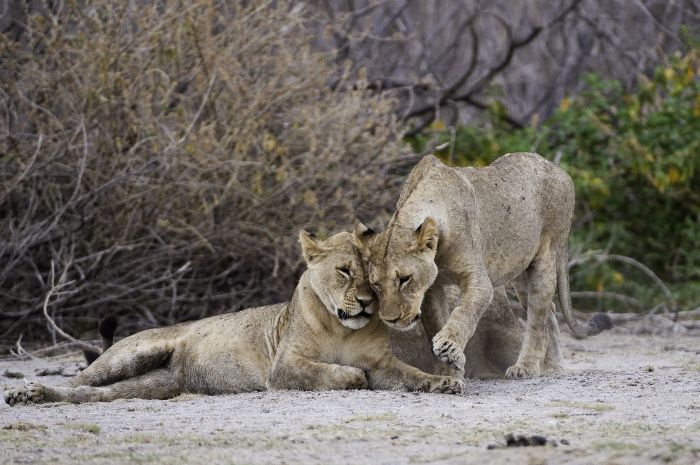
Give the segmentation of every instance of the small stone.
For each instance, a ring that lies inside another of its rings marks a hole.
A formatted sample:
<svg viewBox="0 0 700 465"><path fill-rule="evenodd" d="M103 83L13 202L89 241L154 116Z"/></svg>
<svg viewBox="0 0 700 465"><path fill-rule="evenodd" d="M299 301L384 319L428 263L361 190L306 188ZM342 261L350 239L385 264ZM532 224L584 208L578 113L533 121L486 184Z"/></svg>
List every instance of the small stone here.
<svg viewBox="0 0 700 465"><path fill-rule="evenodd" d="M7 369L4 373L4 376L8 378L13 378L17 379L24 378L24 374L20 372L8 370Z"/></svg>
<svg viewBox="0 0 700 465"><path fill-rule="evenodd" d="M566 446L570 445L570 442L566 439L561 439L560 442L563 445L568 445Z"/></svg>
<svg viewBox="0 0 700 465"><path fill-rule="evenodd" d="M538 446L542 446L547 445L548 441L546 437L539 435L525 436L527 435L517 435L517 436L510 432L505 438L507 447L517 447Z"/></svg>
<svg viewBox="0 0 700 465"><path fill-rule="evenodd" d="M49 367L51 368L46 368L36 369L35 372L37 376L59 376L63 375L63 367Z"/></svg>

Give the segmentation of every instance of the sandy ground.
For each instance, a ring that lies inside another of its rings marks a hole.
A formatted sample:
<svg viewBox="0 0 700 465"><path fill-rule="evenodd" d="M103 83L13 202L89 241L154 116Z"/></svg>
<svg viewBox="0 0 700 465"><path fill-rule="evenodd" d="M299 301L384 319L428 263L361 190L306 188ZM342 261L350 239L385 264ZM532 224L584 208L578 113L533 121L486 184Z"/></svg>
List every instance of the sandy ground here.
<svg viewBox="0 0 700 465"><path fill-rule="evenodd" d="M605 463L612 464L667 463L700 464L700 332L668 337L629 335L621 328L581 342L563 335L568 372L558 376L518 381L470 381L463 396L385 392L269 392L213 397L187 395L166 401L124 400L106 404L47 404L36 406L0 407L0 462L15 464L133 463L348 464L444 463L475 464ZM78 355L28 361L0 360L0 386L6 388L25 381L1 375L7 371L23 373L28 379L39 379L46 383L62 383L63 376L38 376L38 369L62 367L67 374L76 371ZM560 444L553 446L487 449L490 444L502 445L506 434L542 435Z"/></svg>

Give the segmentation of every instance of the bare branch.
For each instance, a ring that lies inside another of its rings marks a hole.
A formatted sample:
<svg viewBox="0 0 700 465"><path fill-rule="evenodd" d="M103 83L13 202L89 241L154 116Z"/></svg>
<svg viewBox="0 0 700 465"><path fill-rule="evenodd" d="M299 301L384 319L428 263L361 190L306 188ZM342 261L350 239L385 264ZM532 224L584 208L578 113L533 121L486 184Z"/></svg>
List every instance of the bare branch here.
<svg viewBox="0 0 700 465"><path fill-rule="evenodd" d="M604 253L598 253L594 251L594 252L577 257L569 262L569 267L586 262L590 260L594 260L598 262L613 261L617 261L631 265L640 270L652 280L663 293L667 301L672 312L677 313L679 309L676 301L671 292L663 282L653 271L643 264L636 260L630 257L620 255Z"/></svg>
<svg viewBox="0 0 700 465"><path fill-rule="evenodd" d="M43 314L52 329L61 336L77 346L81 348L100 352L100 349L93 345L77 339L68 334L58 326L48 312L48 307L50 300L55 294L60 295L65 288L73 284L73 281L66 281L68 266L63 270L57 284L55 282L55 266L53 260L51 263L51 271L49 280L51 287L44 298L43 307Z"/></svg>

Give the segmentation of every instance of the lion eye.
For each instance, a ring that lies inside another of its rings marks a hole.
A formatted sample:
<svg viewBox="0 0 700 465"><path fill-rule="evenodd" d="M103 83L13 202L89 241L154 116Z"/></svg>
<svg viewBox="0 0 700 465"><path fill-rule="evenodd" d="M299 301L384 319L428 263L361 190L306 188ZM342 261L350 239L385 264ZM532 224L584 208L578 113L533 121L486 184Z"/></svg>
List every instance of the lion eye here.
<svg viewBox="0 0 700 465"><path fill-rule="evenodd" d="M381 290L381 286L379 283L375 282L370 282L370 286L373 290L377 292L380 290Z"/></svg>
<svg viewBox="0 0 700 465"><path fill-rule="evenodd" d="M406 285L412 280L412 276L410 274L409 276L401 277L399 277L399 284L400 288L402 288Z"/></svg>
<svg viewBox="0 0 700 465"><path fill-rule="evenodd" d="M345 278L348 279L351 277L351 270L347 267L338 267L336 269L339 274Z"/></svg>

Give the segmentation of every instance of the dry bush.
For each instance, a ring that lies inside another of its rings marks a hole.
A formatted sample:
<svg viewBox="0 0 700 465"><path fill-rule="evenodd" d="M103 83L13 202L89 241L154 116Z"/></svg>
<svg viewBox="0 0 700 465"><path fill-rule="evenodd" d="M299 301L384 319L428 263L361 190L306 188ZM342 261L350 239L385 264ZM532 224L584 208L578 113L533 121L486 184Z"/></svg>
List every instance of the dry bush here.
<svg viewBox="0 0 700 465"><path fill-rule="evenodd" d="M296 242L299 227L325 234L350 226L356 216L369 219L385 214L394 198L396 183L387 173L401 146L391 102L360 85L328 87L330 76L338 76L325 57L308 46L313 40L301 7L280 1L224 2L205 1L121 2L97 1L63 3L60 10L31 15L20 39L0 34L0 338L7 341L23 332L25 340L47 335L41 307L50 288L51 267L68 282L49 302L48 311L62 327L76 335L95 326L95 318L107 312L119 312L125 321L141 326L166 324L228 310L288 299L301 269Z"/></svg>

